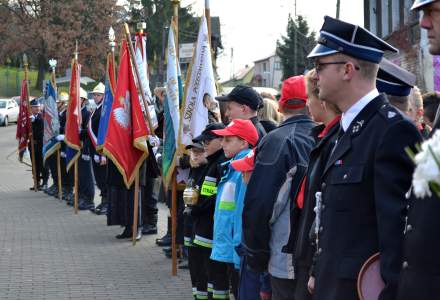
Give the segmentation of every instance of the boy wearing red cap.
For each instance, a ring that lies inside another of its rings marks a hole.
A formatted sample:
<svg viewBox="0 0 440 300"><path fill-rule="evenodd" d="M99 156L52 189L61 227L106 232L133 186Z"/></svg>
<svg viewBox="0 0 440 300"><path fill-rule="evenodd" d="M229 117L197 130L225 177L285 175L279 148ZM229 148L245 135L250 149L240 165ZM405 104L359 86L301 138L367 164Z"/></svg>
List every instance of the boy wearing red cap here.
<svg viewBox="0 0 440 300"><path fill-rule="evenodd" d="M285 121L264 137L258 145L255 160L254 170L247 187L244 203L243 216L243 233L242 248L244 252L244 261L253 271L260 272L266 271L270 273L273 300L289 300L293 298L295 283L295 273L291 264L292 255L283 252L283 247L287 244L290 228L290 215L307 168L310 152L315 143L310 134L315 124L308 115L306 106L307 98L304 76L296 76L287 79L283 83L281 97L279 104L279 111L285 116Z"/></svg>
<svg viewBox="0 0 440 300"><path fill-rule="evenodd" d="M224 129L211 131L216 135L223 136L222 146L226 157L230 160L222 164L224 168L224 174L218 185L214 217L213 246L211 254L211 259L220 263L227 265L230 272L229 278L219 278L216 274L215 270L211 270L212 274L213 294L213 299L229 299L229 288L228 280L231 280L234 297L237 298L239 259L235 251L235 247L239 245L241 240L241 225L244 191L246 187L243 182L241 173L234 170L231 165L231 162L245 157L249 152L251 147L254 147L258 141L258 134L256 129L252 122L248 120L235 119Z"/></svg>
<svg viewBox="0 0 440 300"><path fill-rule="evenodd" d="M247 267L244 261L240 261L240 269L239 298L241 300L252 300L256 299L267 300L271 300L271 291L270 278L268 272L254 272ZM231 162L231 165L234 169L242 174L243 182L247 185L251 177L254 167L255 147L244 158L237 160ZM241 256L242 252L240 245L236 250ZM244 199L244 194L239 196Z"/></svg>

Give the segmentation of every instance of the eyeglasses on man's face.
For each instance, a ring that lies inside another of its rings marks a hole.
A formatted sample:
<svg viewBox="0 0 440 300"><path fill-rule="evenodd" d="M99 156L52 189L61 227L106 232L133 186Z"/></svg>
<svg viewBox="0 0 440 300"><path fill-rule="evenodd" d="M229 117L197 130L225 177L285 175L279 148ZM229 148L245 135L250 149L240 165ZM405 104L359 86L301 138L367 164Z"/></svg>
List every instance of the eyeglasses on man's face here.
<svg viewBox="0 0 440 300"><path fill-rule="evenodd" d="M341 65L349 63L349 61L336 61L332 62L323 62L315 63L315 69L317 74L318 74L326 67L324 66L333 65ZM360 70L360 67L354 64L355 70Z"/></svg>

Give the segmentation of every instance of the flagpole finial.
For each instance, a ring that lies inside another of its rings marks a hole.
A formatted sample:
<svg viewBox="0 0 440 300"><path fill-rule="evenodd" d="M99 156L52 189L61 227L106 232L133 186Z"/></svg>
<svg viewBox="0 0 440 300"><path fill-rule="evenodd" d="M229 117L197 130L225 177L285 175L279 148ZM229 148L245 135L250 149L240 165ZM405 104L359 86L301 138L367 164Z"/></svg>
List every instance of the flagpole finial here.
<svg viewBox="0 0 440 300"><path fill-rule="evenodd" d="M78 60L78 40L75 40L75 49L74 56L75 60Z"/></svg>
<svg viewBox="0 0 440 300"><path fill-rule="evenodd" d="M23 55L23 63L26 68L28 65L28 58L25 52Z"/></svg>
<svg viewBox="0 0 440 300"><path fill-rule="evenodd" d="M205 0L205 9L210 9L210 0Z"/></svg>
<svg viewBox="0 0 440 300"><path fill-rule="evenodd" d="M52 59L49 60L49 64L52 69L53 73L54 72L57 64L57 60L56 60L52 58Z"/></svg>
<svg viewBox="0 0 440 300"><path fill-rule="evenodd" d="M138 22L136 26L137 29L140 34L144 34L143 33L147 26L146 27L146 22Z"/></svg>
<svg viewBox="0 0 440 300"><path fill-rule="evenodd" d="M108 34L109 40L109 46L111 47L112 51L113 53L116 45L115 38L116 40L115 35L114 29L110 26Z"/></svg>

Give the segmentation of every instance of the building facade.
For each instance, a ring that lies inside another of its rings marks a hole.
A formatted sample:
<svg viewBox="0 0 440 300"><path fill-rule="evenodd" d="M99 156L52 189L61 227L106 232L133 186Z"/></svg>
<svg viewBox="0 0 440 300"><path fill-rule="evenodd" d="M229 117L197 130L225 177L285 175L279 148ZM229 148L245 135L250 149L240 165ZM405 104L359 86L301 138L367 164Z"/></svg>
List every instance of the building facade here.
<svg viewBox="0 0 440 300"><path fill-rule="evenodd" d="M364 26L375 34L399 49L399 54L386 55L386 57L398 65L417 75L417 86L424 92L436 90L440 90L440 58L429 54L428 47L428 42L426 30L421 29L419 25L419 13L410 10L414 0L364 0Z"/></svg>
<svg viewBox="0 0 440 300"><path fill-rule="evenodd" d="M280 57L275 54L270 56L256 61L254 61L254 72L253 85L255 86L268 87L280 90L280 88L283 74Z"/></svg>

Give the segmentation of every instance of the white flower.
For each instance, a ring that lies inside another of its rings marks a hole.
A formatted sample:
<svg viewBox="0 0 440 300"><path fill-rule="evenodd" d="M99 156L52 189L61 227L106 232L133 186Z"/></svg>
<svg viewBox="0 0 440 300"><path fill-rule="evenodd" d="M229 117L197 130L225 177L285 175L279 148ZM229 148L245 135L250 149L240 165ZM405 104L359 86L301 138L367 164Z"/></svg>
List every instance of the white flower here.
<svg viewBox="0 0 440 300"><path fill-rule="evenodd" d="M433 155L434 154L438 160L440 157L440 130L437 130L432 137L421 145L421 151L415 156L415 160L416 166L413 176L412 183L413 187L413 191L417 198L422 198L432 195L429 184L433 182L440 184L440 169Z"/></svg>

